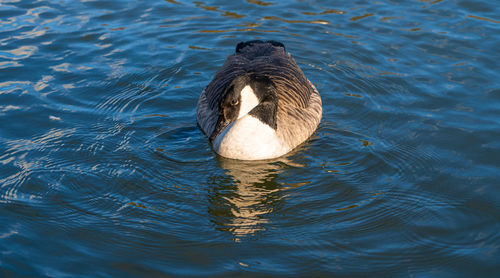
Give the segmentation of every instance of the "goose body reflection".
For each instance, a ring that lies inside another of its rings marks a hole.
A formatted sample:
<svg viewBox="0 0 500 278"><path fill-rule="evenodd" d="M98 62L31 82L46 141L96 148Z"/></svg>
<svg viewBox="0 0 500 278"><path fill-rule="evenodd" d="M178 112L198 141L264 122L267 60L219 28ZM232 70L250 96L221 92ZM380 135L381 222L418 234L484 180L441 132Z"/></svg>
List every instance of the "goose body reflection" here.
<svg viewBox="0 0 500 278"><path fill-rule="evenodd" d="M266 226L269 222L269 216L281 206L283 201L282 186L276 182L276 178L282 173L286 164L278 162L242 161L238 161L221 157L218 161L221 168L225 170L225 174L231 179L217 182L217 186L214 187L211 196L211 205L209 210L215 222L217 229L231 232L234 241L240 241L246 237L267 229Z"/></svg>
<svg viewBox="0 0 500 278"><path fill-rule="evenodd" d="M267 159L279 157L289 152L310 137L320 123L322 112L322 107L320 95L312 83L307 79L290 54L286 52L283 44L273 41L250 41L237 44L235 54L229 56L224 64L201 94L197 107L197 121L200 127L209 138L216 152L224 157L243 160L252 160Z"/></svg>

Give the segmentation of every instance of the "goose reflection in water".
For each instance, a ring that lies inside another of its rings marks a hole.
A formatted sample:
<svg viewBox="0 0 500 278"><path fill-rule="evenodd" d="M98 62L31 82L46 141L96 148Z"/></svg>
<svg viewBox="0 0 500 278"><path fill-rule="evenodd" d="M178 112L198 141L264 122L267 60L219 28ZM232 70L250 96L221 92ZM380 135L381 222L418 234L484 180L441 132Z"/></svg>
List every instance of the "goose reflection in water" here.
<svg viewBox="0 0 500 278"><path fill-rule="evenodd" d="M285 195L283 191L285 187L276 181L277 177L290 165L297 166L283 159L272 161L238 161L219 157L219 161L221 168L225 170L225 177L218 176L213 182L217 184L211 189L209 212L213 218L212 222L216 225L216 229L231 232L235 241L239 241L244 237L248 236L267 229L266 224L270 224L268 218L270 214L278 210L283 204Z"/></svg>

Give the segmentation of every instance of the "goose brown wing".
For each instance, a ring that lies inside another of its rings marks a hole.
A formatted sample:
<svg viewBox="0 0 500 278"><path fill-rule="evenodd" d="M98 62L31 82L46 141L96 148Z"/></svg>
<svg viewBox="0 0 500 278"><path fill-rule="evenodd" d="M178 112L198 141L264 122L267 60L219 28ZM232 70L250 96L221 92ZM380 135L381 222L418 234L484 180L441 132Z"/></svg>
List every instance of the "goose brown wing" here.
<svg viewBox="0 0 500 278"><path fill-rule="evenodd" d="M277 89L281 107L290 107L306 108L309 104L310 97L313 91L306 77L290 55L286 53L276 53L271 56L254 59L252 65L253 72L267 76L273 81Z"/></svg>
<svg viewBox="0 0 500 278"><path fill-rule="evenodd" d="M263 75L269 77L274 83L277 88L280 105L281 108L286 107L307 108L312 95L314 92L309 82L302 71L291 56L287 53L283 47L275 44L262 42L247 45L242 48L238 48L236 53L228 56L222 67L218 70L213 79L207 86L201 96L198 105L197 120L204 132L209 135L212 132L217 120L218 107L226 87L238 76L249 74Z"/></svg>
<svg viewBox="0 0 500 278"><path fill-rule="evenodd" d="M213 79L206 88L206 97L209 102L210 109L216 109L226 86L236 77L242 75L252 73L269 77L275 84L280 92L280 99L286 104L305 108L313 91L307 79L292 57L283 50L285 49L268 43L249 45L238 52L229 56L224 64L218 71Z"/></svg>

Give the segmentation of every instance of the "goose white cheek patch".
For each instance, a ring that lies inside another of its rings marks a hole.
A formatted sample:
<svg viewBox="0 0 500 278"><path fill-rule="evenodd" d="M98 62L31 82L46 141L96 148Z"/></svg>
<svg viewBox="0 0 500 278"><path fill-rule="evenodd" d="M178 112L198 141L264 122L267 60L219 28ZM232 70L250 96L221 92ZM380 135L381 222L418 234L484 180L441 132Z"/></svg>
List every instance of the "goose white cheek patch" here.
<svg viewBox="0 0 500 278"><path fill-rule="evenodd" d="M238 117L238 120L247 114L254 108L259 104L259 100L251 87L247 85L242 90L240 94L241 96L241 100L240 109Z"/></svg>

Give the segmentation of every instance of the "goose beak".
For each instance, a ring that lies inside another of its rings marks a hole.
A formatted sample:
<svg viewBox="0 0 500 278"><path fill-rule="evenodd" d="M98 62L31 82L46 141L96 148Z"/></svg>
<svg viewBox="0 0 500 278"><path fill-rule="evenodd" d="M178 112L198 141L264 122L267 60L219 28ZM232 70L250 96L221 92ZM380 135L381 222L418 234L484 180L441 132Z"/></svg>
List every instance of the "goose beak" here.
<svg viewBox="0 0 500 278"><path fill-rule="evenodd" d="M215 128L209 139L212 143L216 138L218 136L231 124L231 121L229 120L223 119L225 118L221 115L218 120Z"/></svg>

